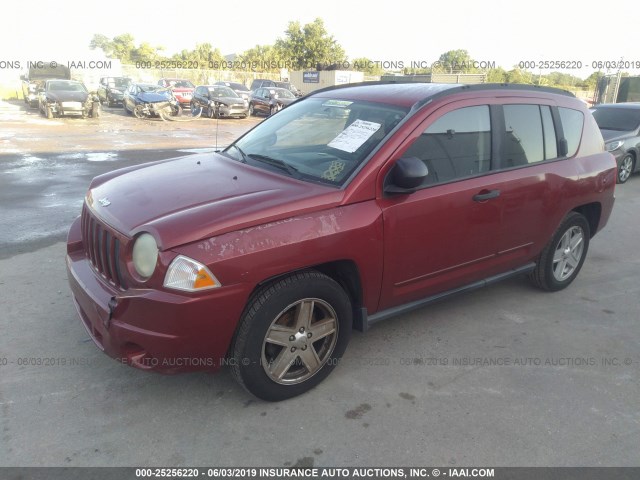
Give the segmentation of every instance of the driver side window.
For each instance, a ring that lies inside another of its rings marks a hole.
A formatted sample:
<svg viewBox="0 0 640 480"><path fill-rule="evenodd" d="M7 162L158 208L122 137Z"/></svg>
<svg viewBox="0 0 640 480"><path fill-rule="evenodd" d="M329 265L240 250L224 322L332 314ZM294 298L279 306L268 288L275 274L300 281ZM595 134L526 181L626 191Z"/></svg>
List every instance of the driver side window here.
<svg viewBox="0 0 640 480"><path fill-rule="evenodd" d="M491 152L491 129L489 105L482 105L462 108L446 113L429 126L404 154L403 157L416 157L423 161L428 169L428 174L423 185L426 186L448 182L467 177L471 177L490 170Z"/></svg>

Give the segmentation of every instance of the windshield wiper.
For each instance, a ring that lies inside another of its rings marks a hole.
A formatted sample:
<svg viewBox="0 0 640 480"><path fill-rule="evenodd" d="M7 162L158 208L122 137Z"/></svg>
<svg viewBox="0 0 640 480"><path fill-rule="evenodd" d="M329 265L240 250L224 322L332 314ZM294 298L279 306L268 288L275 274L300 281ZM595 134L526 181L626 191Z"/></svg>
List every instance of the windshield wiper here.
<svg viewBox="0 0 640 480"><path fill-rule="evenodd" d="M241 159L238 160L242 163L247 163L247 156L242 149L235 144L233 144L229 146L229 148L234 147L241 155Z"/></svg>
<svg viewBox="0 0 640 480"><path fill-rule="evenodd" d="M280 159L278 159L263 155L250 153L248 157L279 168L285 171L295 178L299 179L302 176L296 168Z"/></svg>

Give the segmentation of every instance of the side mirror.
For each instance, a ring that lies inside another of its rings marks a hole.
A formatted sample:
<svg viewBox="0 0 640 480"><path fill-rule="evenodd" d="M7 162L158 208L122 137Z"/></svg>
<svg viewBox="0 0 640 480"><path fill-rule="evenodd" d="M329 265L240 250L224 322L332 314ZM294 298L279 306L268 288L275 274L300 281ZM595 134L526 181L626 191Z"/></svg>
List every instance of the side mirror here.
<svg viewBox="0 0 640 480"><path fill-rule="evenodd" d="M389 174L384 191L391 194L405 194L412 193L421 185L428 174L428 169L425 163L417 157L406 157L398 160Z"/></svg>

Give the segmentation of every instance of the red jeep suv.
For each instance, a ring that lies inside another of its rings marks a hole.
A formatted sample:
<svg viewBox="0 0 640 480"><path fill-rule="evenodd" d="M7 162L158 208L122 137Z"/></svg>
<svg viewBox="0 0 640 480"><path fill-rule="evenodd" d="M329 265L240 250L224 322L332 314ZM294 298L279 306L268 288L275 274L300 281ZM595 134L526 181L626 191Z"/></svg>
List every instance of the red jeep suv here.
<svg viewBox="0 0 640 480"><path fill-rule="evenodd" d="M93 341L110 356L138 368L165 372L214 370L229 364L236 378L250 392L265 400L280 400L303 393L322 381L339 362L354 328L364 332L371 324L408 310L518 274L528 274L535 285L550 292L565 288L575 279L585 259L591 238L605 225L613 208L616 165L592 116L582 102L562 90L518 85L461 85L368 83L319 90L265 120L221 152L190 156L122 169L93 179L80 216L71 227L68 240L68 276L79 315Z"/></svg>

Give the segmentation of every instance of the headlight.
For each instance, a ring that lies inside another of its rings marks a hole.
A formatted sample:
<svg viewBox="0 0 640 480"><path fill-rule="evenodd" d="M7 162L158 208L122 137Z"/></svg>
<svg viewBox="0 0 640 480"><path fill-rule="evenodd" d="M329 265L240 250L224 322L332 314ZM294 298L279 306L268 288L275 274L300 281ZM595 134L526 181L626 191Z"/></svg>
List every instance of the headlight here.
<svg viewBox="0 0 640 480"><path fill-rule="evenodd" d="M153 273L156 266L158 255L158 248L154 237L148 233L143 233L135 241L133 249L133 262L136 272L144 279L149 278Z"/></svg>
<svg viewBox="0 0 640 480"><path fill-rule="evenodd" d="M221 285L217 279L209 270L206 266L186 256L178 255L171 263L166 273L163 285L168 288L192 292L220 287Z"/></svg>
<svg viewBox="0 0 640 480"><path fill-rule="evenodd" d="M605 149L610 152L615 150L621 147L624 143L624 141L620 140L616 141L615 141L608 143L605 144Z"/></svg>

